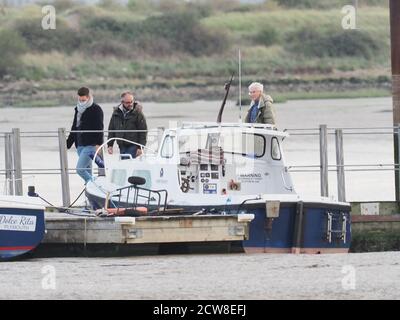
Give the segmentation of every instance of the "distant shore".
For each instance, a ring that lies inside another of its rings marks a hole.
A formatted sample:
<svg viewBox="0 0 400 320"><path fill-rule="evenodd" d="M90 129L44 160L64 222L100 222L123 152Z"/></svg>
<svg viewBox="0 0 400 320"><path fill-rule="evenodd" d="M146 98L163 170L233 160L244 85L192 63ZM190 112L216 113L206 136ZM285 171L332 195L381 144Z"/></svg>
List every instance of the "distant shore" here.
<svg viewBox="0 0 400 320"><path fill-rule="evenodd" d="M135 92L138 100L145 102L149 101L162 103L185 102L200 100L222 100L225 93L224 84L227 79L221 77L216 79L198 78L191 81L186 79L151 79L144 81L133 79L98 79L85 82L77 80L49 80L37 82L32 81L0 82L0 107L43 107L68 105L75 100L75 90L82 85L91 86L98 101L109 103L118 102L120 93L125 90L131 90ZM328 99L351 98L386 97L391 95L391 85L390 78L385 76L379 76L374 78L335 77L327 78L314 78L304 79L277 77L263 81L267 92L274 98L275 102L283 102L295 99ZM242 103L246 105L249 101L247 93L247 86L251 81L249 77L242 81ZM236 80L231 88L229 96L231 100L239 100L239 94L238 81Z"/></svg>
<svg viewBox="0 0 400 320"><path fill-rule="evenodd" d="M115 103L123 90L133 90L142 102L188 102L198 100L223 100L225 82L235 73L230 99L238 99L239 48L241 53L242 97L247 98L247 86L254 81L262 82L277 103L293 99L380 97L390 95L391 87L390 60L390 21L388 3L384 0L364 0L357 11L357 30L348 30L341 27L343 16L341 12L342 0L316 0L311 8L308 1L272 1L251 5L226 0L222 7L218 1L205 0L195 6L191 1L169 1L167 6L163 1L133 1L125 5L107 1L96 5L61 1L57 3L57 29L45 30L41 27L42 9L41 4L24 6L19 8L5 7L0 20L0 49L2 56L0 63L0 106L32 107L69 105L74 102L77 88L84 85L92 88L99 101Z"/></svg>

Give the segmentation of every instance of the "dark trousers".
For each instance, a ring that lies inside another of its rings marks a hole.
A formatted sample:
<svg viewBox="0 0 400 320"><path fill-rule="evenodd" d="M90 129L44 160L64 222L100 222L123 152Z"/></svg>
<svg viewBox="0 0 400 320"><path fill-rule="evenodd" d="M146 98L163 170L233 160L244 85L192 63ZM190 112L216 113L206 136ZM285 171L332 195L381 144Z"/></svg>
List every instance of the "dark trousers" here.
<svg viewBox="0 0 400 320"><path fill-rule="evenodd" d="M138 146L136 145L130 145L128 146L119 146L120 150L120 154L127 154L131 155L133 159L136 158L136 154Z"/></svg>

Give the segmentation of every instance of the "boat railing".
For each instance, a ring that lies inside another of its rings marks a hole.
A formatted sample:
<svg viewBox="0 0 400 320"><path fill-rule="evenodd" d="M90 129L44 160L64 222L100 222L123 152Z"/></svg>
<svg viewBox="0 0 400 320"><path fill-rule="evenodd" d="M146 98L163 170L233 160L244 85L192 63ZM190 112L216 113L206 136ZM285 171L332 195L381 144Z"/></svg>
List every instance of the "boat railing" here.
<svg viewBox="0 0 400 320"><path fill-rule="evenodd" d="M182 122L182 129L193 129L214 128L257 128L264 129L277 130L276 126L271 124L249 123L228 123L206 122Z"/></svg>
<svg viewBox="0 0 400 320"><path fill-rule="evenodd" d="M119 204L116 208L112 208L114 215L137 215L137 216L149 214L150 212L161 213L166 212L167 204L168 194L167 190L155 190L141 187L136 184L131 184L131 185L117 189L114 193L115 193L115 198L118 198L118 204Z"/></svg>
<svg viewBox="0 0 400 320"><path fill-rule="evenodd" d="M122 138L118 138L116 137L107 140L101 145L100 145L96 151L93 156L91 170L92 175L93 175L93 171L95 167L95 164L98 164L99 168L104 168L104 164L102 163L99 165L98 161L103 162L105 153L104 149L108 144L109 142L114 141L121 141L125 142L129 144L135 145L137 146L144 151L149 152L153 155L157 155L157 150L155 150L151 148L133 141ZM102 158L100 158L101 153L102 154L103 154Z"/></svg>

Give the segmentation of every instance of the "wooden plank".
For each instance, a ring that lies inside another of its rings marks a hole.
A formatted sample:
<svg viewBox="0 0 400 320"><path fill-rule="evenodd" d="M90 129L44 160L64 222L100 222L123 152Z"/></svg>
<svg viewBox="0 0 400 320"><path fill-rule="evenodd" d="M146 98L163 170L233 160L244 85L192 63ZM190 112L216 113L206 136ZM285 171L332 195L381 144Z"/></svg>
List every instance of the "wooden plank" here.
<svg viewBox="0 0 400 320"><path fill-rule="evenodd" d="M221 241L237 241L244 240L246 234L248 237L248 228L244 228L243 234L235 235L233 231L228 227L204 227L202 228L190 228L154 229L150 230L148 229L130 228L128 234L135 234L135 231L139 231L139 238L132 237L132 238L127 237L127 243L161 243L184 242L198 242Z"/></svg>
<svg viewBox="0 0 400 320"><path fill-rule="evenodd" d="M375 222L400 222L400 215L386 215L382 216L378 215L366 215L360 216L362 215L355 215L357 216L352 216L352 223L356 223Z"/></svg>
<svg viewBox="0 0 400 320"><path fill-rule="evenodd" d="M45 243L125 243L125 238L122 231L120 227L119 228L109 229L96 230L74 229L47 229L47 232L42 242Z"/></svg>
<svg viewBox="0 0 400 320"><path fill-rule="evenodd" d="M223 226L228 225L232 226L238 223L236 216L230 215L232 216L195 216L173 217L141 217L135 219L137 225L142 226L146 225L147 228L159 228L163 227L167 224L169 228L173 227L177 228L182 227L197 227L210 225L210 223L214 226ZM92 229L109 229L114 227L114 224L118 224L114 218L81 218L77 217L71 218L72 217L64 218L57 217L55 218L46 218L46 226L57 226L57 228L78 229L84 228L84 223L86 220L87 228Z"/></svg>
<svg viewBox="0 0 400 320"><path fill-rule="evenodd" d="M399 213L400 212L400 208L398 203L394 201L364 201L360 202L352 202L351 205L351 212L352 216L359 215L361 214L361 205L364 204L374 204L374 203L378 204L379 208L379 215L394 215Z"/></svg>
<svg viewBox="0 0 400 320"><path fill-rule="evenodd" d="M240 241L248 238L249 227L247 222L238 222L237 216L186 216L164 217L142 217L134 219L134 224L122 224L117 222L112 218L92 218L70 217L64 218L60 216L48 217L46 220L46 228L47 232L43 242L46 243L60 243L69 244L84 243L88 244L93 243L156 243L189 242L230 241Z"/></svg>

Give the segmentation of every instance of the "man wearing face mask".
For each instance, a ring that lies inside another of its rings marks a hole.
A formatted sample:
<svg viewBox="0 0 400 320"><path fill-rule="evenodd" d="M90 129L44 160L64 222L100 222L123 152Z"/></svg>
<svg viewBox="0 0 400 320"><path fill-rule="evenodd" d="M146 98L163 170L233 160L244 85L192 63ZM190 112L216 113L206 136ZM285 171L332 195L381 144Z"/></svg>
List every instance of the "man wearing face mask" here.
<svg viewBox="0 0 400 320"><path fill-rule="evenodd" d="M124 92L121 96L121 104L115 108L110 120L108 130L111 131L115 130L119 131L126 130L138 130L138 132L109 132L108 138L122 138L137 143L135 144L120 140L116 140L120 150L120 154L128 154L135 158L141 155L143 151L141 147L136 144L146 146L147 138L147 125L145 117L142 111L143 108L141 104L134 99L134 94L130 92ZM109 154L113 154L113 145L115 140L113 140L108 143L108 150Z"/></svg>
<svg viewBox="0 0 400 320"><path fill-rule="evenodd" d="M103 131L104 127L103 121L104 117L101 107L93 101L93 97L88 88L82 87L77 91L78 101L75 109L75 113L72 126L70 131L82 131L80 132L71 132L68 137L67 142L67 148L70 149L73 144L75 144L79 158L77 164L77 173L86 183L92 179L91 170L92 158L94 154L103 142L103 132L84 132L87 131Z"/></svg>

